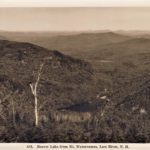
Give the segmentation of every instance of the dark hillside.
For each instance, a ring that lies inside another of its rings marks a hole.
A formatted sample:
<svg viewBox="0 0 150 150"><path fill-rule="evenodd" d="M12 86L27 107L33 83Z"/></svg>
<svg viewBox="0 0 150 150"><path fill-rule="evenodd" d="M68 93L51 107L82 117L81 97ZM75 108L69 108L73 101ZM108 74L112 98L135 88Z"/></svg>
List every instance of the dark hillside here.
<svg viewBox="0 0 150 150"><path fill-rule="evenodd" d="M95 97L95 82L94 71L89 63L62 54L57 51L50 51L41 47L28 43L21 43L2 40L0 42L0 82L1 118L1 126L5 127L9 130L9 126L12 126L12 102L14 103L15 115L15 124L19 125L20 123L24 126L34 126L34 98L31 91L30 84L34 83L37 79L39 69L42 63L43 64L43 68L40 80L37 91L38 99L38 103L40 108L39 112L41 120L43 115L44 116L48 117L51 112L55 112L59 108L64 107L81 102L85 102L91 100Z"/></svg>
<svg viewBox="0 0 150 150"><path fill-rule="evenodd" d="M149 49L150 45L149 39L137 38L106 45L92 51L89 50L85 55L81 55L80 58L86 58L91 64L82 60L71 57L54 50L48 50L39 46L28 43L15 42L4 40L0 40L0 126L0 141L3 142L99 142L97 143L106 142L150 142L150 120L149 116L150 110L150 53ZM41 65L43 66L37 90L37 94L39 110L39 128L35 127L34 104L34 97L31 90L30 85L36 82ZM84 34L87 40L91 35ZM105 35L109 42L110 37ZM110 32L110 36L115 35Z"/></svg>

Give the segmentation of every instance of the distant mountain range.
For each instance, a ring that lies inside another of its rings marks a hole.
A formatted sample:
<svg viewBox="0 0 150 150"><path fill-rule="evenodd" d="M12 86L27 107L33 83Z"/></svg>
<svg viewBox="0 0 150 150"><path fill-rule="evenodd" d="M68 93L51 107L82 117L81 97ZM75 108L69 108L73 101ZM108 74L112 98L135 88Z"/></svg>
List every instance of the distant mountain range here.
<svg viewBox="0 0 150 150"><path fill-rule="evenodd" d="M75 34L68 33L72 35L67 35L67 33L62 33L59 34L61 35L56 35L59 33L54 34L54 33L31 33L22 33L24 34L19 33L15 33L3 32L4 33L0 33L0 35L2 35L7 38L7 39L12 40L27 42L31 42L47 48L52 49L58 49L64 51L86 51L96 49L102 46L107 44L120 42L123 41L130 39L130 37L126 36L125 36L111 32L93 33L84 33Z"/></svg>

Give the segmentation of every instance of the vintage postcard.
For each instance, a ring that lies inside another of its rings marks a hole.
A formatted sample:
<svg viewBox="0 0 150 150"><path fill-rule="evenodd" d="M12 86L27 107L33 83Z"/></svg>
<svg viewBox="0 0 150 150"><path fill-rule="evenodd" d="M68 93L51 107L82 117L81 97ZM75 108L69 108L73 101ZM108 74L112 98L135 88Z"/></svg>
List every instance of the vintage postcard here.
<svg viewBox="0 0 150 150"><path fill-rule="evenodd" d="M91 1L81 5L64 5L62 3L54 5L46 5L46 2L32 3L25 2L23 3L7 3L3 2L0 8L0 143L0 149L36 149L40 150L57 149L123 149L143 149L148 150L150 147L150 48L150 7L139 6L140 2L134 5L128 6L129 2L119 7L117 3L112 5L92 5ZM97 4L95 0L93 4Z"/></svg>

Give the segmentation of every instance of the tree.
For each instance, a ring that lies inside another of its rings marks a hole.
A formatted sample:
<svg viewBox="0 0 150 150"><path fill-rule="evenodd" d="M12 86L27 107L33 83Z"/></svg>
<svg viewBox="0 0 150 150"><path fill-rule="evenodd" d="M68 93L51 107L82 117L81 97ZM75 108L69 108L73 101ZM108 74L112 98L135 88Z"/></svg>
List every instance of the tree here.
<svg viewBox="0 0 150 150"><path fill-rule="evenodd" d="M16 114L15 111L15 107L14 100L15 99L11 98L12 111L12 113L13 126L16 126L16 122L15 115Z"/></svg>
<svg viewBox="0 0 150 150"><path fill-rule="evenodd" d="M0 117L3 118L4 121L6 119L4 115L4 111L3 111L2 107L6 108L6 105L7 107L10 102L10 106L12 110L12 120L13 126L16 126L16 121L15 117L16 113L16 107L15 109L16 102L14 100L15 94L19 93L18 92L18 90L14 91L16 92L11 92L5 96L1 101L0 99ZM9 111L8 109L7 111Z"/></svg>
<svg viewBox="0 0 150 150"><path fill-rule="evenodd" d="M38 100L37 96L38 98L37 94L37 90L38 86L41 76L43 67L44 67L44 63L43 62L40 66L38 73L36 82L35 83L31 83L30 85L31 91L34 97L35 103L35 109L34 107L35 113L35 125L37 128L39 124L39 120L38 107Z"/></svg>

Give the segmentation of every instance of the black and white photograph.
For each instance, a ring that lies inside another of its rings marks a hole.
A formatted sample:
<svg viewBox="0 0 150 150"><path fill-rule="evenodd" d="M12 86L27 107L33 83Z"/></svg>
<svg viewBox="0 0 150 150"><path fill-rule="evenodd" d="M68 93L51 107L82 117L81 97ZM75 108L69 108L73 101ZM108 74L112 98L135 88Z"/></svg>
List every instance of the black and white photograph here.
<svg viewBox="0 0 150 150"><path fill-rule="evenodd" d="M35 7L12 7L0 7L0 143L150 143L150 7Z"/></svg>

